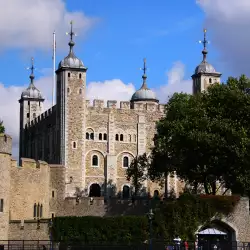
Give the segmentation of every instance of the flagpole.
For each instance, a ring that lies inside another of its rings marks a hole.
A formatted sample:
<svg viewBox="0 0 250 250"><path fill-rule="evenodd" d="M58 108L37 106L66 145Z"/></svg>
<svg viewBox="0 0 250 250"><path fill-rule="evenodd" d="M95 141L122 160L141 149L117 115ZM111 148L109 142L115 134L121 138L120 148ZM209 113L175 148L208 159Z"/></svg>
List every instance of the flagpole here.
<svg viewBox="0 0 250 250"><path fill-rule="evenodd" d="M53 58L52 56L53 62L53 79L52 94L52 106L54 106L55 100L55 94L56 82L56 78L55 73L56 67L55 62L56 64L56 57L55 59L56 55L56 34L54 30L53 35Z"/></svg>

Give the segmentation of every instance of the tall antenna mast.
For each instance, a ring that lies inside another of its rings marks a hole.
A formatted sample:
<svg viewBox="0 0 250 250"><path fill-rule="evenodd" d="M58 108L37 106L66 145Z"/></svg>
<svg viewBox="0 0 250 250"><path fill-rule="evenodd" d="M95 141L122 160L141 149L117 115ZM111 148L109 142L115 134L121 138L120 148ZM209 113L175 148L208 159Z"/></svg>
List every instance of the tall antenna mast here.
<svg viewBox="0 0 250 250"><path fill-rule="evenodd" d="M56 78L55 74L56 68L56 34L54 30L53 35L53 58L52 56L53 64L53 78L52 93L52 106L54 106L55 102L55 96L56 82Z"/></svg>

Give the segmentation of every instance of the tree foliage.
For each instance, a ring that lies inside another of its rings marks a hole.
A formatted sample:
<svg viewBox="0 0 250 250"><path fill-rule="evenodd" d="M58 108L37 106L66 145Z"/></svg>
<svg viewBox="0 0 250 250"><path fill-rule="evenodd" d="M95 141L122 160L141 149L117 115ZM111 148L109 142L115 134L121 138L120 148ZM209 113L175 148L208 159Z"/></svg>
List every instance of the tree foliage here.
<svg viewBox="0 0 250 250"><path fill-rule="evenodd" d="M0 121L0 134L5 132L5 128L3 124L3 121Z"/></svg>
<svg viewBox="0 0 250 250"><path fill-rule="evenodd" d="M227 84L216 84L212 86L206 91L194 96L185 94L175 94L167 104L165 117L158 122L157 127L157 134L155 140L155 146L152 153L152 162L149 173L152 179L161 177L167 173L171 173L175 171L179 177L194 187L197 192L198 185L202 185L207 194L216 194L218 186L218 182L234 192L241 194L247 194L250 190L250 105L250 95L245 92L246 88L250 85L250 81L243 75L239 79L233 78L229 78Z"/></svg>
<svg viewBox="0 0 250 250"><path fill-rule="evenodd" d="M126 173L127 180L130 181L130 179L135 190L134 194L136 196L142 187L142 183L146 180L147 176L146 175L146 171L148 168L149 163L148 160L146 153L145 153L142 155L136 156L132 161L129 167L127 168Z"/></svg>

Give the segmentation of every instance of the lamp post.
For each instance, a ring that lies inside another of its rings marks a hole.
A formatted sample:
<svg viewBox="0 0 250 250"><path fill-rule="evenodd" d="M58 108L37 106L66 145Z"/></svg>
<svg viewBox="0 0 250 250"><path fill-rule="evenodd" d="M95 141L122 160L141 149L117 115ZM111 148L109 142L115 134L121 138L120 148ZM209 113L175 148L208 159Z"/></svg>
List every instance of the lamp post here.
<svg viewBox="0 0 250 250"><path fill-rule="evenodd" d="M149 222L149 228L150 232L149 237L150 237L149 242L149 249L152 250L152 222L154 214L152 210L153 209L150 209L148 214L147 214Z"/></svg>

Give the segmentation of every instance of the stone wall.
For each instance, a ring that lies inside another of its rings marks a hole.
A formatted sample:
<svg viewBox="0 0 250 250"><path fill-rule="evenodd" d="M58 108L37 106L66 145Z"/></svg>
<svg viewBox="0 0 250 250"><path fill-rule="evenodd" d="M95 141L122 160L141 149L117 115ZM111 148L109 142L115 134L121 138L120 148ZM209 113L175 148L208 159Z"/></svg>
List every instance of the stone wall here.
<svg viewBox="0 0 250 250"><path fill-rule="evenodd" d="M10 167L11 181L10 191L11 197L9 210L10 212L10 220L21 220L30 219L34 217L34 204L42 206L42 218L49 218L49 213L50 181L50 171L49 167L47 163L41 161L37 161L30 159L22 158L22 164L19 168L13 163L11 169Z"/></svg>

